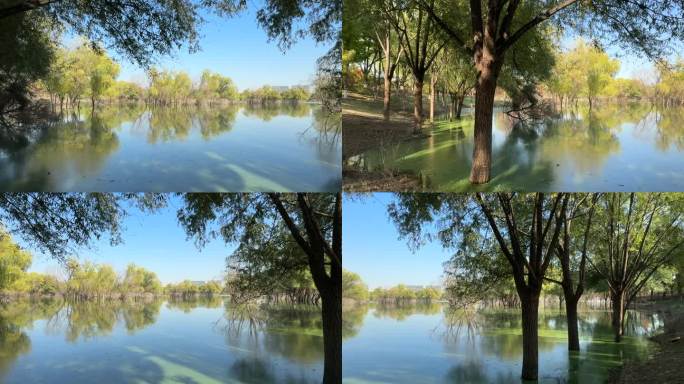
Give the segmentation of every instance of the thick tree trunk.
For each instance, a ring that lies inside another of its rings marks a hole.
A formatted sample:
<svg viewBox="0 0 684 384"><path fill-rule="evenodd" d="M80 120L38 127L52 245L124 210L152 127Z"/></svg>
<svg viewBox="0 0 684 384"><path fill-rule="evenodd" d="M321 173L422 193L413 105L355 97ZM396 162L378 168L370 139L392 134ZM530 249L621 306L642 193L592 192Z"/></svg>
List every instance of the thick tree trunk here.
<svg viewBox="0 0 684 384"><path fill-rule="evenodd" d="M322 307L322 315L324 350L324 371L323 384L337 384L341 383L342 371L342 354L341 350L342 340L342 311L341 290L339 287L332 289L324 295L321 293Z"/></svg>
<svg viewBox="0 0 684 384"><path fill-rule="evenodd" d="M481 184L489 182L490 179L492 150L492 131L493 111L497 80L500 69L500 64L493 62L489 65L480 66L482 69L476 86L475 107L474 136L473 162L470 177L470 182L474 184Z"/></svg>
<svg viewBox="0 0 684 384"><path fill-rule="evenodd" d="M422 99L423 93L423 79L416 79L414 86L414 120L415 126L414 130L417 132L421 130L423 111Z"/></svg>
<svg viewBox="0 0 684 384"><path fill-rule="evenodd" d="M568 349L571 351L579 351L580 349L578 326L578 312L577 310L578 298L566 296L565 301L567 321L568 343Z"/></svg>
<svg viewBox="0 0 684 384"><path fill-rule="evenodd" d="M624 292L620 291L611 293L612 315L612 325L614 333L614 338L615 342L620 342L623 335L623 326L625 307Z"/></svg>
<svg viewBox="0 0 684 384"><path fill-rule="evenodd" d="M522 325L523 347L523 357L522 374L521 376L523 380L537 380L538 374L538 318L539 292L530 292L525 294L520 295L522 311Z"/></svg>

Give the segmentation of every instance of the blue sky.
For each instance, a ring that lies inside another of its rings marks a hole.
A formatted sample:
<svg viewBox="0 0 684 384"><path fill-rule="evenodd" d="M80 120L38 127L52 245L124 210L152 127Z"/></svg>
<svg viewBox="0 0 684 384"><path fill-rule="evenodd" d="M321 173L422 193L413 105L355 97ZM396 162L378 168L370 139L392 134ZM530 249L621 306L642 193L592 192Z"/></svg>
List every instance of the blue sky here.
<svg viewBox="0 0 684 384"><path fill-rule="evenodd" d="M203 15L206 20L200 27L200 51L193 54L189 54L186 47L171 57L160 58L157 67L173 70L183 70L189 73L194 80L198 80L203 70L208 69L232 78L240 90L259 87L263 85L286 85L309 84L313 79L316 67L316 60L329 50L329 44L317 44L310 38L300 40L284 53L278 47L275 41L269 43L267 35L256 23L256 11L258 7L251 1L248 10L233 18L223 18L213 15ZM146 83L146 77L143 69L122 59L114 52L109 52L121 65L120 80L133 81L140 83ZM67 40L73 39L72 35Z"/></svg>
<svg viewBox="0 0 684 384"><path fill-rule="evenodd" d="M387 213L387 205L392 199L392 195L385 193L370 194L358 199L345 199L343 207L343 242L344 268L359 274L370 288L381 287L390 287L400 283L415 285L427 285L440 283L443 272L443 262L450 258L451 253L443 249L437 241L422 247L415 253L410 250L405 240L398 239L398 233L394 225L389 219Z"/></svg>
<svg viewBox="0 0 684 384"><path fill-rule="evenodd" d="M192 240L186 240L186 234L177 221L176 212L181 203L174 195L167 209L154 214L146 214L134 209L129 209L129 215L124 221L123 244L111 247L107 238L94 243L92 249L80 249L77 256L80 261L89 260L98 263L110 264L119 272L123 272L128 264L132 262L155 272L163 283L178 282L185 279L196 280L208 280L222 277L224 272L226 256L230 255L236 245L226 245L221 239L213 241L199 251ZM62 269L51 257L34 252L33 261L30 271L45 273L53 273ZM22 245L21 239L16 240Z"/></svg>

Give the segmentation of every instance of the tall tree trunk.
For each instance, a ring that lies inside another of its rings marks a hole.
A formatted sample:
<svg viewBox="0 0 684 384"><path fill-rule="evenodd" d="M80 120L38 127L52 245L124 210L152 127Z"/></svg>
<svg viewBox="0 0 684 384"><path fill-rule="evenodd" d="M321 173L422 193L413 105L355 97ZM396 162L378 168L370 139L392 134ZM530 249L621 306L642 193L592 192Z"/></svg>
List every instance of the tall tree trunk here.
<svg viewBox="0 0 684 384"><path fill-rule="evenodd" d="M93 112L95 108L95 97L93 96L91 96L91 106Z"/></svg>
<svg viewBox="0 0 684 384"><path fill-rule="evenodd" d="M321 292L322 308L323 340L324 342L324 371L323 384L337 384L341 383L342 377L342 354L341 350L342 340L342 311L341 288L333 288L324 294Z"/></svg>
<svg viewBox="0 0 684 384"><path fill-rule="evenodd" d="M422 123L423 109L422 101L423 91L423 78L416 78L414 86L414 120L415 126L414 131L416 132L420 131Z"/></svg>
<svg viewBox="0 0 684 384"><path fill-rule="evenodd" d="M571 351L579 351L580 349L578 326L578 313L577 308L578 302L578 298L571 294L566 293L565 297L565 301L567 321L568 343L568 349Z"/></svg>
<svg viewBox="0 0 684 384"><path fill-rule="evenodd" d="M612 315L611 321L614 333L614 338L615 342L620 342L623 335L623 326L625 307L625 299L623 291L615 291L611 293Z"/></svg>
<svg viewBox="0 0 684 384"><path fill-rule="evenodd" d="M489 65L479 65L480 69L480 75L476 85L475 108L473 160L470 178L470 182L474 184L481 184L489 182L490 179L492 150L492 127L494 100L497 81L501 65L490 58L491 62Z"/></svg>
<svg viewBox="0 0 684 384"><path fill-rule="evenodd" d="M538 318L539 292L532 289L520 296L522 311L522 321L523 353L522 380L536 380L538 377Z"/></svg>

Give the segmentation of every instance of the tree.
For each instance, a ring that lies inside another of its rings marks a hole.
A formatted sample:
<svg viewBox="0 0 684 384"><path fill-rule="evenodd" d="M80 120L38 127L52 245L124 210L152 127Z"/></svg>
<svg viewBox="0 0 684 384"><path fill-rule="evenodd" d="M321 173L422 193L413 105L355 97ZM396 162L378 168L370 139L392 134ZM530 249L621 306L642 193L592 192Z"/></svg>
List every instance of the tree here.
<svg viewBox="0 0 684 384"><path fill-rule="evenodd" d="M469 279L494 282L512 276L522 308L523 359L522 379L537 380L538 372L538 312L539 298L547 271L557 247L563 225L562 214L567 208L568 196L564 194L547 195L539 193L522 195L501 193L493 194L477 193L473 195L401 194L387 210L402 237L407 237L413 246L419 246L424 239L423 227L434 227L434 221L438 222L439 238L444 246L459 250L452 260L460 272L457 277L465 281ZM503 268L506 263L510 268Z"/></svg>
<svg viewBox="0 0 684 384"><path fill-rule="evenodd" d="M22 249L17 245L9 234L0 229L0 291L4 291L22 277L31 264L32 256L28 251Z"/></svg>
<svg viewBox="0 0 684 384"><path fill-rule="evenodd" d="M0 20L4 21L20 15L31 17L38 15L46 17L55 24L64 23L72 29L75 35L83 36L89 40L98 43L108 42L115 50L135 62L145 67L152 63L156 54L167 55L186 43L192 52L198 48L197 41L198 34L197 26L201 19L199 13L201 8L208 8L220 11L231 1L210 0L192 1L148 0L98 1L83 2L78 0L12 0L0 4Z"/></svg>
<svg viewBox="0 0 684 384"><path fill-rule="evenodd" d="M584 42L580 40L572 51L568 52L569 60L574 66L573 70L581 80L581 90L587 98L591 109L596 97L603 94L606 89L619 69L619 61L611 59L606 53L595 47L587 46Z"/></svg>
<svg viewBox="0 0 684 384"><path fill-rule="evenodd" d="M450 49L445 49L440 57L439 74L439 82L451 98L450 112L450 116L454 116L457 120L461 118L462 109L466 95L474 88L476 78L476 74L470 62L470 59L463 55Z"/></svg>
<svg viewBox="0 0 684 384"><path fill-rule="evenodd" d="M476 184L490 181L492 137L492 124L494 101L497 84L507 53L516 47L521 38L547 20L551 20L558 26L576 30L581 33L589 32L593 36L641 53L653 59L663 56L674 48L670 41L684 41L684 27L680 21L684 11L677 0L616 1L612 0L582 1L578 0L533 1L487 0L473 0L466 2L451 0L416 0L448 37L452 44L473 58L475 67L478 74L475 94L475 126L473 160L470 181ZM640 17L644 12L648 12L649 17Z"/></svg>
<svg viewBox="0 0 684 384"><path fill-rule="evenodd" d="M75 253L77 248L89 245L91 240L109 234L111 244L117 244L121 241L120 232L120 220L126 213L115 195L94 193L90 194L30 193L2 193L0 197L0 224L13 234L22 238L27 246L47 254L61 261L66 261L66 256Z"/></svg>
<svg viewBox="0 0 684 384"><path fill-rule="evenodd" d="M599 235L606 241L595 242L592 251L594 256L588 259L591 266L608 284L612 307L612 324L616 343L620 341L624 331L625 310L657 270L665 264L669 263L684 242L684 235L682 227L682 207L676 197L665 194L632 194L614 193L605 196L599 201L597 215L605 225Z"/></svg>
<svg viewBox="0 0 684 384"><path fill-rule="evenodd" d="M161 283L155 273L147 270L134 264L128 264L122 283L122 290L124 295L149 293L150 294L157 294L161 292Z"/></svg>
<svg viewBox="0 0 684 384"><path fill-rule="evenodd" d="M423 116L423 86L425 75L432 65L437 56L447 43L444 39L440 39L437 27L422 7L417 7L413 1L398 1L390 0L384 6L385 17L397 32L406 63L412 73L414 81L414 115L415 129L420 130ZM430 7L434 6L434 0L428 0Z"/></svg>
<svg viewBox="0 0 684 384"><path fill-rule="evenodd" d="M178 213L179 220L189 235L195 238L200 247L210 239L220 237L227 242L240 242L236 252L254 263L260 263L260 249L276 249L281 246L287 250L288 243L281 243L286 240L297 245L306 257L309 272L321 297L324 350L325 357L323 383L336 383L341 381L341 331L342 325L341 312L342 254L341 233L342 227L341 194L254 194L184 194L185 205ZM281 268L291 268L287 263L274 263ZM278 257L278 253L269 252L270 258ZM289 235L288 239L282 236L285 230ZM265 260L267 267L274 260Z"/></svg>
<svg viewBox="0 0 684 384"><path fill-rule="evenodd" d="M90 67L89 71L90 85L90 90L92 109L94 110L96 103L99 99L112 85L119 72L119 66L107 56L101 53L94 52L89 63Z"/></svg>
<svg viewBox="0 0 684 384"><path fill-rule="evenodd" d="M389 121L390 115L392 84L395 72L403 55L403 48L399 42L398 37L390 21L387 17L384 10L388 3L384 1L351 0L345 2L343 29L342 34L345 53L354 52L354 59L358 60L362 56L367 57L372 48L377 49L376 44L380 47L382 54L383 88L383 117L385 121ZM359 55L359 51L367 51L366 55ZM344 61L349 62L350 58Z"/></svg>
<svg viewBox="0 0 684 384"><path fill-rule="evenodd" d="M36 15L29 18L26 14L10 18L4 18L0 24L0 85L0 124L9 125L4 119L5 115L25 108L29 103L31 94L30 85L48 74L49 67L55 56L55 46L52 41L51 31L52 27L50 20L45 15Z"/></svg>
<svg viewBox="0 0 684 384"><path fill-rule="evenodd" d="M593 234L592 229L592 222L599 195L573 195L569 201L567 209L560 212L563 223L563 229L562 236L557 245L556 254L562 271L562 281L556 281L547 276L547 280L555 282L561 286L566 309L568 340L568 350L573 351L580 351L578 324L578 314L577 307L579 300L584 292L589 241ZM573 224L579 222L580 230L575 233Z"/></svg>
<svg viewBox="0 0 684 384"><path fill-rule="evenodd" d="M200 287L200 291L204 294L210 296L221 294L222 288L219 282L213 280L206 283Z"/></svg>
<svg viewBox="0 0 684 384"><path fill-rule="evenodd" d="M351 271L343 270L342 275L342 294L344 298L352 299L361 302L367 301L369 297L368 288L359 275Z"/></svg>
<svg viewBox="0 0 684 384"><path fill-rule="evenodd" d="M238 92L236 87L230 78L221 76L220 74L205 70L202 74L198 91L201 98L211 101L220 98L231 100L236 100Z"/></svg>
<svg viewBox="0 0 684 384"><path fill-rule="evenodd" d="M417 299L430 302L430 301L440 299L442 295L440 291L436 288L432 287L425 287L420 290L416 292L416 297Z"/></svg>

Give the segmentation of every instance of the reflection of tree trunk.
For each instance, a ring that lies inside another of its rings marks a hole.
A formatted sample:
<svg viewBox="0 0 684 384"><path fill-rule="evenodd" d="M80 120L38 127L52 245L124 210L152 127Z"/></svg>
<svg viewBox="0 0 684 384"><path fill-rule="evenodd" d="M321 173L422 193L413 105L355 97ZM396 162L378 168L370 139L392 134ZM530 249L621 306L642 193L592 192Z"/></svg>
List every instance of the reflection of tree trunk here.
<svg viewBox="0 0 684 384"><path fill-rule="evenodd" d="M614 334L614 338L615 342L620 342L624 331L623 327L625 306L625 295L623 291L619 290L615 290L611 292L612 316L612 325Z"/></svg>
<svg viewBox="0 0 684 384"><path fill-rule="evenodd" d="M461 119L462 113L462 109L464 101L465 95L459 95L457 99L456 110L456 119Z"/></svg>
<svg viewBox="0 0 684 384"><path fill-rule="evenodd" d="M538 320L539 290L529 288L520 293L522 312L523 359L522 374L522 379L527 380L536 380L538 375Z"/></svg>
<svg viewBox="0 0 684 384"><path fill-rule="evenodd" d="M320 294L322 305L323 340L324 346L324 384L336 384L341 382L342 367L341 354L341 337L342 317L341 309L342 261L342 197L341 193L336 194L334 211L332 215L332 242L322 231L313 208L309 203L305 193L297 193L297 202L305 228L305 232L300 231L285 208L278 194L271 194L270 198L297 243L307 255L309 269L313 282Z"/></svg>
<svg viewBox="0 0 684 384"><path fill-rule="evenodd" d="M324 352L324 374L323 383L340 383L342 375L341 368L342 357L341 353L342 337L341 331L342 329L342 312L341 289L331 289L330 292L321 295L322 299L322 314L323 330Z"/></svg>
<svg viewBox="0 0 684 384"><path fill-rule="evenodd" d="M431 91L430 98L430 122L433 123L434 121L435 98L435 92L436 78L434 74L434 72L431 76L430 93Z"/></svg>
<svg viewBox="0 0 684 384"><path fill-rule="evenodd" d="M419 131L421 129L423 110L422 102L423 90L423 78L416 78L414 86L414 113L415 131Z"/></svg>

